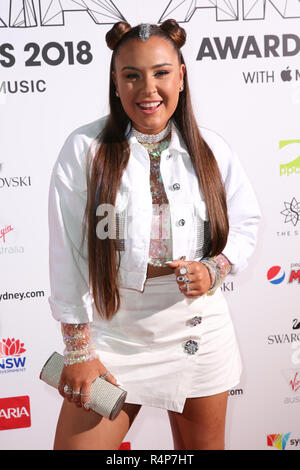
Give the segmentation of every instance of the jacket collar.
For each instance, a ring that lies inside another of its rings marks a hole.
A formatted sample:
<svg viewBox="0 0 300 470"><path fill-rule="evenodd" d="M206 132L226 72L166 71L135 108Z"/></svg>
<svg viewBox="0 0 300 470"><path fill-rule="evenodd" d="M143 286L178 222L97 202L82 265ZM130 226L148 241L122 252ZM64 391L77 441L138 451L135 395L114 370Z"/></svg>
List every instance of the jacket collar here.
<svg viewBox="0 0 300 470"><path fill-rule="evenodd" d="M181 134L176 124L175 123L174 119L172 119L171 126L171 138L170 143L168 148L170 152L176 151L179 153L189 155L188 150ZM125 133L125 135L128 140L130 146L132 145L136 145L140 146L141 145L137 140L135 136L131 136L131 131L132 125L131 121L130 121L127 126Z"/></svg>

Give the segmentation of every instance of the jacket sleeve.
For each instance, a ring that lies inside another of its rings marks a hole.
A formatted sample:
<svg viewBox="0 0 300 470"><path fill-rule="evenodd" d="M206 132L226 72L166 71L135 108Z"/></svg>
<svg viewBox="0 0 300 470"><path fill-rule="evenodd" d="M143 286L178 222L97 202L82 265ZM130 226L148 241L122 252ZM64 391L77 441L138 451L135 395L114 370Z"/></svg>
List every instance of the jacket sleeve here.
<svg viewBox="0 0 300 470"><path fill-rule="evenodd" d="M248 264L248 259L253 253L256 243L259 222L261 217L261 213L255 193L235 151L232 151L230 147L226 144L228 150L224 152L229 156L226 163L221 169L221 174L223 172L223 178L225 185L227 196L227 201L229 224L229 236L225 247L223 253L228 259L232 265L230 273L235 274L245 269Z"/></svg>
<svg viewBox="0 0 300 470"><path fill-rule="evenodd" d="M50 182L48 204L49 242L49 261L50 295L48 299L53 317L60 322L78 324L93 321L93 300L90 292L88 278L88 265L86 239L81 252L80 250L82 231L82 225L86 203L86 181L85 158L86 148L81 137L72 133L67 139L62 148L52 171Z"/></svg>

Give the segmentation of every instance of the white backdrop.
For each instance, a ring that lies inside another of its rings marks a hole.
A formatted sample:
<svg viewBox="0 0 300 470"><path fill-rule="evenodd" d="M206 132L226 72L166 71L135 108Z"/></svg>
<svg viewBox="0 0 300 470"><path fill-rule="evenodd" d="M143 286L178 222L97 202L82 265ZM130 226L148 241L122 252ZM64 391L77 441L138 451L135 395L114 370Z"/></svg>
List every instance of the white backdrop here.
<svg viewBox="0 0 300 470"><path fill-rule="evenodd" d="M51 449L62 398L56 392L39 380L40 369L53 350L63 351L59 324L51 317L49 306L47 199L50 173L64 140L72 130L103 115L108 112L108 75L111 53L105 43L105 35L112 23L124 19L133 25L143 22L159 23L167 18L176 18L187 31L187 43L182 49L187 65L194 107L199 123L220 133L238 153L257 194L263 215L257 248L246 271L235 277L229 277L223 287L230 305L240 345L244 366L241 384L229 393L226 445L228 449L296 449L300 447L300 310L299 306L300 276L300 173L300 64L300 2L296 0L243 0L152 1L44 0L0 0L0 277L0 449ZM143 407L123 442L129 442L132 449L173 449L172 438L166 410Z"/></svg>

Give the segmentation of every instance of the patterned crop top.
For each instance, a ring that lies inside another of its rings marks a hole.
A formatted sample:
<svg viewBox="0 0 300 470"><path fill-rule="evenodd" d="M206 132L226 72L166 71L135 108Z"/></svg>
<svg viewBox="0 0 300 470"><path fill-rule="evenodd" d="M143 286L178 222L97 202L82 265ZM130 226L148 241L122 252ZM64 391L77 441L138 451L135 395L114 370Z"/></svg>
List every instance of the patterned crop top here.
<svg viewBox="0 0 300 470"><path fill-rule="evenodd" d="M168 147L170 142L171 134L170 132L164 139L156 143L140 143L145 147L148 152L150 160L150 185L152 197L152 222L150 240L149 256L148 263L154 266L166 266L165 261L172 261L172 236L170 220L169 203L164 187L160 172L160 159L162 151Z"/></svg>

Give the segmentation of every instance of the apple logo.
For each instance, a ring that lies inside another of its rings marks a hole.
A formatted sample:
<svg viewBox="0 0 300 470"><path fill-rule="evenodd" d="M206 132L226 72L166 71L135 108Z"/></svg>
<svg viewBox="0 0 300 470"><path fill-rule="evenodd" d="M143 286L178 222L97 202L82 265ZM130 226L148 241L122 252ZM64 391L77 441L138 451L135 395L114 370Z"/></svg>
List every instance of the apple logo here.
<svg viewBox="0 0 300 470"><path fill-rule="evenodd" d="M281 77L283 81L291 81L292 79L291 74L291 70L287 70L289 69L289 65L286 69L281 72Z"/></svg>

